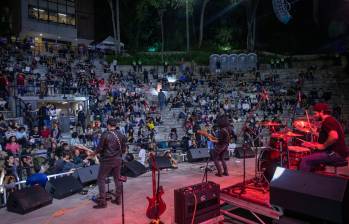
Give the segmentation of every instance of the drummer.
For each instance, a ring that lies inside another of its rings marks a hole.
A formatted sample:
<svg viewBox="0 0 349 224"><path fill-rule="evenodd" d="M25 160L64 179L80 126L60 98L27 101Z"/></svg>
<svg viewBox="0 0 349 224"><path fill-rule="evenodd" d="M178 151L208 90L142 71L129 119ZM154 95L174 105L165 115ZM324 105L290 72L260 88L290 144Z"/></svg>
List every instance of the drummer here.
<svg viewBox="0 0 349 224"><path fill-rule="evenodd" d="M313 106L314 114L314 119L321 120L321 126L319 134L318 142L304 142L303 146L308 147L315 150L316 152L310 155L303 158L300 164L300 170L305 171L311 171L315 168L322 164L329 165L333 164L338 163L345 160L347 156L347 148L345 142L345 138L343 130L341 125L335 118L330 115L330 111L329 106L325 103L318 103Z"/></svg>

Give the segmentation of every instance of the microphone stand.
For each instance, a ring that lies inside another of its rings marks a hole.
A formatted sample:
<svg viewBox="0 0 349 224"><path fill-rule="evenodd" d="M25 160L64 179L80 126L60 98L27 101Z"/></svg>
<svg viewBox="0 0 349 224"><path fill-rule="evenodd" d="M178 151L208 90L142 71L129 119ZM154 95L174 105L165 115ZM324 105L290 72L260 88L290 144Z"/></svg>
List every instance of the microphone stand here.
<svg viewBox="0 0 349 224"><path fill-rule="evenodd" d="M120 185L121 189L121 197L122 213L122 224L126 223L125 222L125 217L124 202L124 196L123 183L127 181L127 177L125 176L119 176L119 180L118 180L121 186ZM124 160L122 160L122 164L121 167L123 167Z"/></svg>
<svg viewBox="0 0 349 224"><path fill-rule="evenodd" d="M237 194L240 196L245 193L246 193L247 184L246 183L246 155L247 145L244 141L243 146L243 182L234 186L241 191ZM262 102L264 101L268 101L268 97L266 91L265 93L265 89L263 89L262 92L262 99L260 100L259 101L249 113L247 117L244 122L243 126L239 134L238 133L238 138L242 136L241 135L247 128L247 123L251 118L254 113L260 108Z"/></svg>

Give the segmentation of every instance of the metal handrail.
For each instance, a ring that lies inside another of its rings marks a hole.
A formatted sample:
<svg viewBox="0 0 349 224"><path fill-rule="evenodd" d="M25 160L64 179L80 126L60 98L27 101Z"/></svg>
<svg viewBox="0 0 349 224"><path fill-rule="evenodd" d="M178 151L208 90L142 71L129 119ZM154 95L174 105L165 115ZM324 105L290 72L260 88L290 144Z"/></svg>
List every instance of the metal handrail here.
<svg viewBox="0 0 349 224"><path fill-rule="evenodd" d="M70 175L74 173L76 171L68 171L70 172L66 172L57 174L49 175L47 176L48 180L52 179L52 178L54 179L61 176ZM7 202L7 194L5 185L0 185L0 187L2 187L4 189L3 194L3 206L6 206ZM23 181L19 181L14 183L14 187L18 186L19 189L21 189L21 185L26 183L26 180L21 180Z"/></svg>

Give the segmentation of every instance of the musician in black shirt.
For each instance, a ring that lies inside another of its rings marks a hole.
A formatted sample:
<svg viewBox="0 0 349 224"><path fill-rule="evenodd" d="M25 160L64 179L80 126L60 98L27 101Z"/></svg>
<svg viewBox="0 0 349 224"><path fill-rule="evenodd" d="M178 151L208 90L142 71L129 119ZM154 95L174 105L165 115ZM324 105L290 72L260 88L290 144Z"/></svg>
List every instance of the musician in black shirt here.
<svg viewBox="0 0 349 224"><path fill-rule="evenodd" d="M120 175L122 160L122 155L126 150L126 144L127 140L125 136L116 130L117 123L115 119L111 118L107 120L107 130L102 135L96 150L94 154L100 154L100 167L98 175L97 182L99 190L99 197L97 201L97 205L94 206L94 208L103 208L107 207L106 198L105 185L107 176L111 173L113 176L115 184L115 191L116 197L114 201L113 199L111 203L120 204L121 187L119 183L119 179Z"/></svg>
<svg viewBox="0 0 349 224"><path fill-rule="evenodd" d="M347 156L347 148L345 142L345 137L343 129L340 123L333 117L330 114L329 106L324 103L318 103L313 106L314 111L314 115L315 119L320 119L322 122L319 134L318 142L313 143L307 142L303 145L318 151L302 159L300 166L300 170L307 171L311 171L320 164L331 165L345 160Z"/></svg>

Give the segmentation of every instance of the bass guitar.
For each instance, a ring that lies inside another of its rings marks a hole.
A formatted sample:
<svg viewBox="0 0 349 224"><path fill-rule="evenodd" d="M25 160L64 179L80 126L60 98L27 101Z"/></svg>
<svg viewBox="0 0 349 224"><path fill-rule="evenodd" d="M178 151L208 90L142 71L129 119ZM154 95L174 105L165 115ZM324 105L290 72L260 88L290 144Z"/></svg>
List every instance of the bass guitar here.
<svg viewBox="0 0 349 224"><path fill-rule="evenodd" d="M161 198L164 193L163 187L159 186L160 176L160 172L157 168L155 158L156 157L152 154L151 153L150 158L152 165L152 190L153 192L152 197L147 197L147 199L149 203L146 212L146 216L150 219L159 219L160 216L164 213L166 209L166 205L162 198ZM156 170L158 173L158 183L156 183Z"/></svg>

